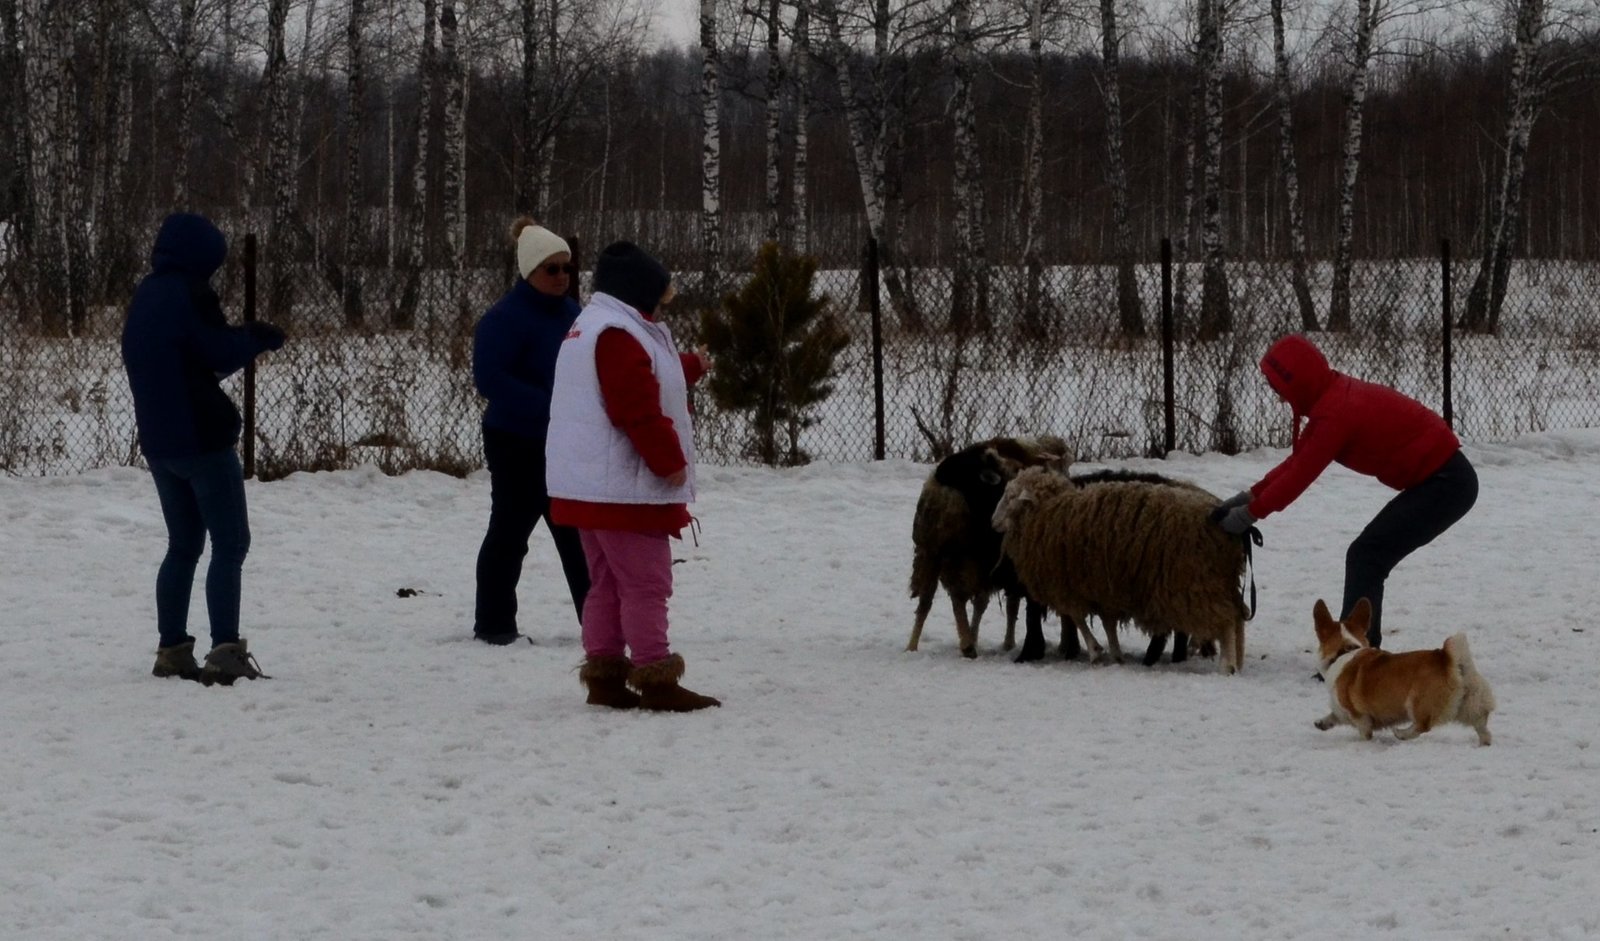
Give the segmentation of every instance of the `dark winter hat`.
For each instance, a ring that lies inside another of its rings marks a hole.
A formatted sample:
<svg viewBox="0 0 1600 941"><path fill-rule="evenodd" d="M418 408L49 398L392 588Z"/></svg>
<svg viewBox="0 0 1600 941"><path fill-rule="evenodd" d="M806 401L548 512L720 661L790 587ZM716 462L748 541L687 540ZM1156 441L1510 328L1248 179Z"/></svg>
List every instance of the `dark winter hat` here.
<svg viewBox="0 0 1600 941"><path fill-rule="evenodd" d="M607 246L598 256L593 277L593 290L616 298L645 313L654 311L667 291L671 281L671 274L661 263L632 242L618 241Z"/></svg>

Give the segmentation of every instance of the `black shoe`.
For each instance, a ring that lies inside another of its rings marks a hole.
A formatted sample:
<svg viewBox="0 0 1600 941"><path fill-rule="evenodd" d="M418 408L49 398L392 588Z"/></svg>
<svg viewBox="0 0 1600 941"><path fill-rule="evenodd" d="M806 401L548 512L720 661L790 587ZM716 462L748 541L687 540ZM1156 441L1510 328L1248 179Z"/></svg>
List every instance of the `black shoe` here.
<svg viewBox="0 0 1600 941"><path fill-rule="evenodd" d="M526 636L515 630L501 632L489 633L474 631L474 639L491 645L500 646L511 645ZM532 641L529 637L528 641L531 645Z"/></svg>

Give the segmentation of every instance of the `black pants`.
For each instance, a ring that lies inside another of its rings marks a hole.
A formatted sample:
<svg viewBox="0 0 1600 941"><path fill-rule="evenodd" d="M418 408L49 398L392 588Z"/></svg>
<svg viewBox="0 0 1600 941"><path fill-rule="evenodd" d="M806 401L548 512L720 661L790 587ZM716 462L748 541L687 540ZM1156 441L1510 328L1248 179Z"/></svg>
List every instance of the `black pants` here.
<svg viewBox="0 0 1600 941"><path fill-rule="evenodd" d="M1373 610L1367 639L1375 647L1381 645L1381 614L1385 581L1392 570L1409 554L1432 541L1465 515L1475 503L1479 488L1476 472L1463 453L1458 450L1437 472L1419 484L1401 492L1386 505L1350 546L1347 552L1341 620L1348 616L1361 598L1367 598Z"/></svg>
<svg viewBox="0 0 1600 941"><path fill-rule="evenodd" d="M475 634L494 634L518 631L516 588L534 527L543 517L554 541L577 616L581 624L583 603L590 586L586 560L576 528L554 525L549 516L550 501L545 486L545 461L542 441L487 427L483 429L485 454L491 478L491 511L488 529L477 558L476 575Z"/></svg>

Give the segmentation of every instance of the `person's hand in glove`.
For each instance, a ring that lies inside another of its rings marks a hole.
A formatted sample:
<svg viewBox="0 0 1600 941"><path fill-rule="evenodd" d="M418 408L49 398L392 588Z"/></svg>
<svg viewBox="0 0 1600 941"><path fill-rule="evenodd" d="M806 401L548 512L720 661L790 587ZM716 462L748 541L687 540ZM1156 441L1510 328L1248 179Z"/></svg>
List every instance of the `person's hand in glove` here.
<svg viewBox="0 0 1600 941"><path fill-rule="evenodd" d="M1217 506L1209 515L1209 520L1218 525L1226 532L1233 535L1243 535L1258 521L1248 509L1249 502L1253 497L1250 491L1246 490L1230 498Z"/></svg>
<svg viewBox="0 0 1600 941"><path fill-rule="evenodd" d="M285 331L273 324L261 321L251 321L244 325L246 329L261 347L267 351L276 351L284 345L286 338Z"/></svg>

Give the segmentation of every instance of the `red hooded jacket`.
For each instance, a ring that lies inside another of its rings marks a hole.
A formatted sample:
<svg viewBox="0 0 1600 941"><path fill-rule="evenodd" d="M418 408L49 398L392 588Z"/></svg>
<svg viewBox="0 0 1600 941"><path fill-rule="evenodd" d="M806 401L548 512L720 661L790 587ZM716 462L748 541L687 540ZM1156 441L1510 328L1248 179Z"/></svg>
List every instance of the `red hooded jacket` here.
<svg viewBox="0 0 1600 941"><path fill-rule="evenodd" d="M1288 335L1273 343L1259 364L1271 388L1294 409L1293 452L1251 488L1250 513L1259 519L1290 505L1332 462L1377 479L1393 489L1404 490L1424 481L1460 449L1459 439L1436 413L1412 398L1387 387L1346 376L1331 369L1321 352L1304 336Z"/></svg>

